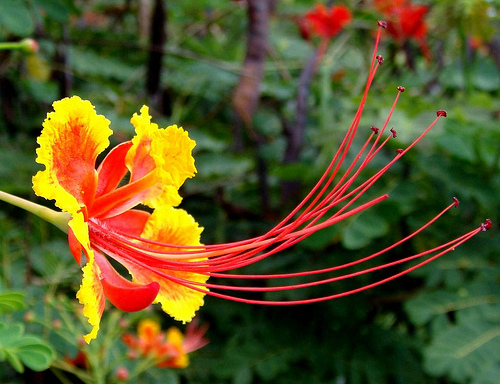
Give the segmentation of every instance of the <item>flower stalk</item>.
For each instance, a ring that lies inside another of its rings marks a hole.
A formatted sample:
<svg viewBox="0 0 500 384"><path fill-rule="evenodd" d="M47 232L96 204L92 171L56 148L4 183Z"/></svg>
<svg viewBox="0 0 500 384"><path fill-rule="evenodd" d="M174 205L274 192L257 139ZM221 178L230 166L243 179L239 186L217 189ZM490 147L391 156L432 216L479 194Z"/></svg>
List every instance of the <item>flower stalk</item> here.
<svg viewBox="0 0 500 384"><path fill-rule="evenodd" d="M56 211L44 206L34 203L30 201L8 193L0 191L0 200L24 210L35 215L59 228L62 232L68 233L68 223L72 217L69 213Z"/></svg>

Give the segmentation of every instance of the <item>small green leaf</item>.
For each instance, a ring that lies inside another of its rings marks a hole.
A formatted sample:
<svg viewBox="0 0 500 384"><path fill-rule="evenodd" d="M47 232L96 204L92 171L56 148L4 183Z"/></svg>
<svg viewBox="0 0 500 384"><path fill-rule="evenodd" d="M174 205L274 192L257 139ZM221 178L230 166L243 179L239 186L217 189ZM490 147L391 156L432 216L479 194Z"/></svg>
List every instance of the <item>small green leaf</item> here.
<svg viewBox="0 0 500 384"><path fill-rule="evenodd" d="M22 345L18 345L18 355L24 365L35 371L41 371L47 369L50 365L54 358L54 353L52 349L47 345L37 338L33 336L27 336L21 340Z"/></svg>
<svg viewBox="0 0 500 384"><path fill-rule="evenodd" d="M33 370L38 371L44 370L48 368L54 359L54 353L51 347L42 340L36 336L30 335L23 335L24 329L22 324L17 323L6 326L5 324L0 331L0 361L7 360L15 370L21 373L24 371L24 365Z"/></svg>
<svg viewBox="0 0 500 384"><path fill-rule="evenodd" d="M8 350L4 350L6 351L3 351L6 358L6 359L9 363L17 372L22 373L24 372L24 367L21 362L21 361L16 354Z"/></svg>
<svg viewBox="0 0 500 384"><path fill-rule="evenodd" d="M0 314L8 313L17 311L25 308L24 297L25 297L24 293L20 292L2 292L0 295Z"/></svg>

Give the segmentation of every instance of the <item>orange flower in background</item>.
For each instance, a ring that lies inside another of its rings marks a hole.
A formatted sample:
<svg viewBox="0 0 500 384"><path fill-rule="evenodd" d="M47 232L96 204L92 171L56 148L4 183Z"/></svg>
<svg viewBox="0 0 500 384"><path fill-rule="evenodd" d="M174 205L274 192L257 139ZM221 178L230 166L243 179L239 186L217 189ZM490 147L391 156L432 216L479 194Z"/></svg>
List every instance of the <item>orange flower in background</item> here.
<svg viewBox="0 0 500 384"><path fill-rule="evenodd" d="M424 19L429 11L429 6L425 5L419 5L403 0L392 1L382 0L374 0L374 4L377 10L383 14L387 21L387 32L397 41L401 43L413 38L419 45L425 57L430 59L430 52L425 40L427 33L427 25Z"/></svg>
<svg viewBox="0 0 500 384"><path fill-rule="evenodd" d="M342 5L335 5L327 9L321 2L313 10L308 12L302 17L298 19L298 23L301 33L304 38L310 38L311 35L315 35L325 39L331 39L336 35L346 26L351 22L352 16L350 10L346 7Z"/></svg>
<svg viewBox="0 0 500 384"><path fill-rule="evenodd" d="M208 344L208 340L204 338L207 327L198 328L195 322L189 323L184 336L178 328L174 327L169 328L166 332L161 331L160 325L157 321L147 319L139 322L136 336L132 334L127 334L123 335L122 340L132 351L142 357L150 358L154 360L157 367L162 368L186 368L189 364L189 353L199 349Z"/></svg>

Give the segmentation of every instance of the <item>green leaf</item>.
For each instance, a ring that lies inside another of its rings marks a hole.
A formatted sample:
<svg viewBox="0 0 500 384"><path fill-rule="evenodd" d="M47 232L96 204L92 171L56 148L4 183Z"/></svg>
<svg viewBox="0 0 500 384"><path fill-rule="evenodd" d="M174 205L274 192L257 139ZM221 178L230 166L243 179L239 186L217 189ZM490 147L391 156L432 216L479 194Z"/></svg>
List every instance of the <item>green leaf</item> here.
<svg viewBox="0 0 500 384"><path fill-rule="evenodd" d="M0 361L7 360L15 370L21 373L24 371L24 365L35 371L41 371L47 369L55 358L53 349L46 343L36 336L30 335L24 335L24 328L22 324L17 323L8 325L4 324L0 330Z"/></svg>
<svg viewBox="0 0 500 384"><path fill-rule="evenodd" d="M47 369L50 365L54 358L54 353L51 347L43 343L35 336L27 336L20 340L17 346L18 350L18 355L24 365L35 371L41 371Z"/></svg>
<svg viewBox="0 0 500 384"><path fill-rule="evenodd" d="M4 29L17 36L26 36L32 34L34 30L34 24L32 19L30 16L30 12L25 2L17 0L2 0L0 3L0 30Z"/></svg>
<svg viewBox="0 0 500 384"><path fill-rule="evenodd" d="M496 363L498 364L493 365L484 371L479 375L477 376L473 382L473 384L498 384L498 381L500 377L500 363Z"/></svg>
<svg viewBox="0 0 500 384"><path fill-rule="evenodd" d="M405 308L413 323L417 325L423 325L429 322L435 317L439 315L466 308L474 307L497 302L500 300L500 296L489 292L486 285L482 291L474 290L477 292L471 293L463 289L457 292L438 291L421 295L405 303Z"/></svg>
<svg viewBox="0 0 500 384"><path fill-rule="evenodd" d="M477 319L462 322L442 332L436 336L432 343L424 352L424 361L425 369L431 374L436 376L447 375L453 380L462 383L479 372L487 369L493 364L498 364L500 361L500 357L498 353L500 349L500 324L483 321L482 319Z"/></svg>
<svg viewBox="0 0 500 384"><path fill-rule="evenodd" d="M374 239L384 235L389 231L389 226L386 220L378 214L376 212L368 210L359 215L355 219L346 229L343 235L342 243L345 248L353 250L362 248L369 244Z"/></svg>
<svg viewBox="0 0 500 384"><path fill-rule="evenodd" d="M76 47L71 47L70 54L75 72L83 76L96 76L106 78L111 78L123 81L129 80L137 74L135 69L123 62L110 57L103 56L89 50L80 49Z"/></svg>
<svg viewBox="0 0 500 384"><path fill-rule="evenodd" d="M2 292L0 295L0 314L14 312L25 308L24 297L25 297L24 293L20 292Z"/></svg>
<svg viewBox="0 0 500 384"><path fill-rule="evenodd" d="M63 0L35 0L35 6L41 8L44 13L56 21L63 23L68 21L69 17L72 13L76 12L76 8L71 1Z"/></svg>
<svg viewBox="0 0 500 384"><path fill-rule="evenodd" d="M8 350L4 350L4 355L9 363L17 372L22 373L24 372L24 367L21 362L21 361L15 354Z"/></svg>

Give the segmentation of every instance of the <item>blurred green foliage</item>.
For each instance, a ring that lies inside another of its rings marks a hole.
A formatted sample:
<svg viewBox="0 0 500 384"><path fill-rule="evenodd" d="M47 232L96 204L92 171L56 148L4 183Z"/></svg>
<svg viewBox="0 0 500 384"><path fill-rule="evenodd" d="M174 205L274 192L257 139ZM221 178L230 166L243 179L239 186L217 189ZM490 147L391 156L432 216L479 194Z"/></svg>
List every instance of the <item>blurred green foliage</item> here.
<svg viewBox="0 0 500 384"><path fill-rule="evenodd" d="M404 247L383 256L385 262L418 252L463 234L489 217L495 227L451 253L401 279L363 293L325 303L294 307L259 307L208 298L199 315L203 322L210 322L209 345L194 355L190 367L180 372L153 370L133 382L154 383L432 383L494 384L500 376L500 237L497 224L500 220L500 54L498 1L440 1L433 2L428 18L428 43L434 56L428 62L411 41L405 50L385 36L380 50L386 58L373 86L360 127L380 126L387 115L399 84L407 88L390 123L398 130L397 141L375 159L365 171L368 176L392 159L394 149L408 145L432 120L436 109L446 109L449 116L377 183L371 193L390 193L389 201L311 237L280 255L248 268L249 273L275 273L320 268L363 257L397 241L433 217L457 195L462 204ZM204 243L236 241L264 232L304 196L326 167L354 116L367 72L376 20L380 17L369 2L344 1L354 11L353 24L331 42L312 85L308 100L309 114L304 146L298 163L282 164L286 139L282 122L293 120L298 78L316 43L302 40L293 19L314 6L307 0L279 0L270 19L270 39L260 104L254 117L253 132L237 124L231 102L245 52L247 22L245 1L190 0L166 3L168 17L161 78L156 94L146 91L151 17L141 13L147 1L0 0L0 40L9 42L31 36L39 42L40 52L30 56L15 52L0 52L0 189L34 199L30 179L39 167L34 162L37 135L52 101L73 93L92 101L98 112L111 119L115 143L132 137L131 115L144 104L150 105L159 125L180 124L197 142L195 156L198 174L183 187L183 206L204 226ZM45 369L55 357L54 372L61 381L65 355L74 357L78 349L87 348L98 357L100 347L108 344L102 376L114 383L112 357L123 352L123 345L109 338L120 316L132 323L149 313L127 315L107 310L100 341L86 348L77 343L84 331L73 298L82 278L61 233L5 204L0 205L0 358L12 364L0 363L0 382L32 383L32 375L20 375L24 365L35 370ZM355 285L348 280L311 290L273 293L272 299L297 299L349 289L375 281L377 276L361 276ZM282 181L300 180L298 193L287 200L282 199ZM265 162L268 202L264 204L258 169L259 158ZM25 313L32 313L43 322L25 322ZM413 70L407 68L408 53L416 64ZM63 317L63 322L56 327L52 320ZM174 322L163 315L164 326Z"/></svg>

